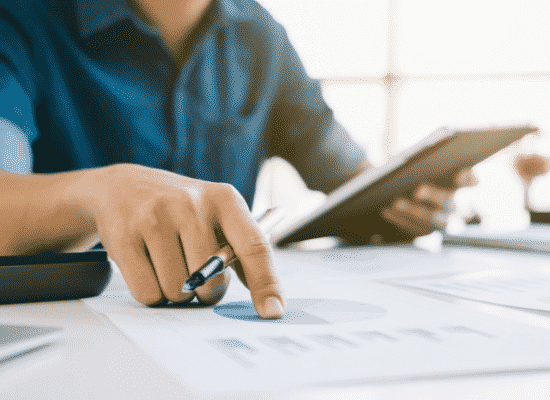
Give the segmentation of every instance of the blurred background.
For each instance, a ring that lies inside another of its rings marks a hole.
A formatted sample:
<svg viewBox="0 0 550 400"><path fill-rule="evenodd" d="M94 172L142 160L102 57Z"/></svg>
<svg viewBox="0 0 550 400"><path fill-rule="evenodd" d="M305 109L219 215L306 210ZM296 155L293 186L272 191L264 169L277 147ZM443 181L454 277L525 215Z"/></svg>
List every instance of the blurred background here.
<svg viewBox="0 0 550 400"><path fill-rule="evenodd" d="M371 163L376 166L384 164L388 158L407 148L442 126L483 126L524 121L539 127L541 132L502 151L473 169L480 182L475 188L462 189L456 194L457 210L455 221L479 214L483 229L499 231L521 230L529 224L529 214L526 210L524 186L512 167L515 157L520 154L539 154L550 157L550 2L517 0L500 1L356 0L258 0L284 26L310 77L320 81L326 102L333 110L337 119L366 150ZM260 174L253 211L278 205L287 206L289 213L288 222L306 214L323 202L324 195L307 189L291 166L279 159L271 159L265 163ZM550 175L535 178L528 192L529 207L536 211L550 210ZM459 229L460 224L450 223L448 229Z"/></svg>

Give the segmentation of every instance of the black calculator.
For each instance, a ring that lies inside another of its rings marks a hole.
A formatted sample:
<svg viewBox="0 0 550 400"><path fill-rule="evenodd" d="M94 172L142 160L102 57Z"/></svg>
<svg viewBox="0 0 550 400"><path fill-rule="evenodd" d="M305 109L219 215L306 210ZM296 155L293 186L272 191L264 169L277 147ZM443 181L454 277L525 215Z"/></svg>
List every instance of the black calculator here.
<svg viewBox="0 0 550 400"><path fill-rule="evenodd" d="M79 253L58 253L48 252L35 255L5 256L0 257L0 303L13 303L72 299L97 296L106 288L112 274L106 251L90 251Z"/></svg>

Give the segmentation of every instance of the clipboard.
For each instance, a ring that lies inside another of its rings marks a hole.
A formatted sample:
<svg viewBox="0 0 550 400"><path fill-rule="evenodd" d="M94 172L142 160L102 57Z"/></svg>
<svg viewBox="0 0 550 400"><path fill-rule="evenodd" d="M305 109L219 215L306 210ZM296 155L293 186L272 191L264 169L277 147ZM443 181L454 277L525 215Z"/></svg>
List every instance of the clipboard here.
<svg viewBox="0 0 550 400"><path fill-rule="evenodd" d="M442 127L411 148L393 157L383 166L369 169L332 192L321 207L271 237L276 246L283 247L291 243L320 237L333 236L342 238L350 245L360 245L369 243L374 235L382 235L385 242L406 242L412 239L411 235L387 222L380 215L381 210L390 206L397 197L411 198L413 191L420 183L429 182L442 187L451 187L453 176L462 169L471 167L530 133L538 132L538 128L529 123L519 123L515 125L497 126L477 128L452 128Z"/></svg>

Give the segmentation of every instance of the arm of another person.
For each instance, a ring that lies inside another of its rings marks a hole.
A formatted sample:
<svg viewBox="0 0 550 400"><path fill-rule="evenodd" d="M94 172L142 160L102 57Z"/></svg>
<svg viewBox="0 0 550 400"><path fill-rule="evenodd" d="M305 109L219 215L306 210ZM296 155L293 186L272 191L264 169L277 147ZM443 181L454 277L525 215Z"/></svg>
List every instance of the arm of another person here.
<svg viewBox="0 0 550 400"><path fill-rule="evenodd" d="M282 53L281 60L280 87L269 129L270 145L270 153L285 158L296 168L311 189L329 193L362 172L371 168L362 149L352 140L347 132L334 120L332 112L323 100L319 84L315 81L308 78L295 51L286 39ZM369 218L370 222L379 226L356 227L352 229L367 229L376 235L367 235L374 239L384 241L395 241L410 240L416 236L426 235L445 225L449 215L454 210L453 195L458 187L475 184L476 181L470 169L461 172L454 177L454 186L446 188L438 187L428 182L421 185L415 190L411 198L399 198L381 212L377 218ZM388 229L384 227L388 222L402 233L395 235L391 234L392 228ZM348 220L348 225L355 223Z"/></svg>

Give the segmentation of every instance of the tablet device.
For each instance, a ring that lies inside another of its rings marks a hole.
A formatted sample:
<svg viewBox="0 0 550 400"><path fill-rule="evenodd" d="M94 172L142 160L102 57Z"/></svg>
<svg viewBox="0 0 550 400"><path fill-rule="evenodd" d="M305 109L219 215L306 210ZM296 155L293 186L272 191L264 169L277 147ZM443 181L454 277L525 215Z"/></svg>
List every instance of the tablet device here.
<svg viewBox="0 0 550 400"><path fill-rule="evenodd" d="M108 284L112 273L106 251L91 251L79 253L43 253L35 255L8 256L0 257L0 303L7 303L71 299L95 296L100 294Z"/></svg>
<svg viewBox="0 0 550 400"><path fill-rule="evenodd" d="M387 222L379 215L382 209L390 206L397 197L411 197L414 189L422 182L430 182L441 187L451 187L454 175L462 169L473 166L526 135L538 130L528 122L516 125L468 129L441 128L416 145L389 160L385 165L367 170L331 193L321 207L272 237L273 242L280 247L289 243L327 236L343 237L350 245L368 244L375 235L379 235L389 242L408 241L412 239L410 235Z"/></svg>
<svg viewBox="0 0 550 400"><path fill-rule="evenodd" d="M61 337L62 328L37 326L9 325L0 324L0 362L1 362L16 356L47 345Z"/></svg>

